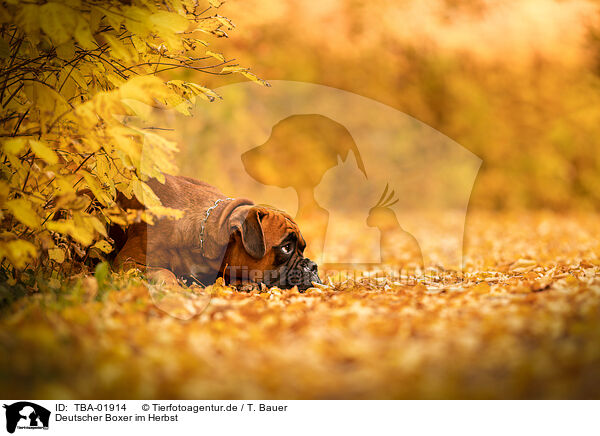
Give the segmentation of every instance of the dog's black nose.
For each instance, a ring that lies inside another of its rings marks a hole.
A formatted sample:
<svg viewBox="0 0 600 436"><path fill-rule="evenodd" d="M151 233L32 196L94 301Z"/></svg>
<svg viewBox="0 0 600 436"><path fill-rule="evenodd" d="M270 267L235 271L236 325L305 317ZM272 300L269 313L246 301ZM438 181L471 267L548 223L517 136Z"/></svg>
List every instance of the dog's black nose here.
<svg viewBox="0 0 600 436"><path fill-rule="evenodd" d="M306 259L306 261L303 266L304 269L308 272L312 273L316 273L318 269L318 268L317 264L309 259Z"/></svg>
<svg viewBox="0 0 600 436"><path fill-rule="evenodd" d="M307 258L303 258L299 263L297 269L290 272L287 277L288 284L292 286L294 285L298 285L298 289L305 290L312 286L312 283L322 283L317 273L318 267L316 263ZM297 281L293 280L296 278L300 280Z"/></svg>
<svg viewBox="0 0 600 436"><path fill-rule="evenodd" d="M318 275L318 267L316 263L306 257L302 262L301 266L307 276L305 276L305 281L309 287L314 283L322 283Z"/></svg>

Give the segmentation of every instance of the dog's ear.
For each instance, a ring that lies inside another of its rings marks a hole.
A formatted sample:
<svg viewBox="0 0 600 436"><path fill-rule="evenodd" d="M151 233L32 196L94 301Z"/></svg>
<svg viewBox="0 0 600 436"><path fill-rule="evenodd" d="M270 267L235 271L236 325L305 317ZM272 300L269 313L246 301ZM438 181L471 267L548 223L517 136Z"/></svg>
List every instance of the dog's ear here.
<svg viewBox="0 0 600 436"><path fill-rule="evenodd" d="M238 230L240 233L243 245L247 253L252 257L256 259L260 259L264 257L266 252L266 249L263 230L261 221L265 214L266 213L257 207L251 207L247 213L240 211L241 213L234 214L230 222L232 230Z"/></svg>

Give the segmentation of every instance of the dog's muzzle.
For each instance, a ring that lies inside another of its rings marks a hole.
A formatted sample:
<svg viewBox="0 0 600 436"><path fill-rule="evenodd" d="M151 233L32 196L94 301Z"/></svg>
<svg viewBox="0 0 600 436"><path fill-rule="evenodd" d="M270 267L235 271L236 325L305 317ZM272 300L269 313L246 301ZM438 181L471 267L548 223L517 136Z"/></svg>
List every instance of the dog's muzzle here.
<svg viewBox="0 0 600 436"><path fill-rule="evenodd" d="M294 268L289 270L285 276L281 281L281 285L285 287L290 287L297 286L299 290L305 290L312 286L313 282L320 284L322 283L318 275L318 267L316 263L307 258L304 258L296 264Z"/></svg>

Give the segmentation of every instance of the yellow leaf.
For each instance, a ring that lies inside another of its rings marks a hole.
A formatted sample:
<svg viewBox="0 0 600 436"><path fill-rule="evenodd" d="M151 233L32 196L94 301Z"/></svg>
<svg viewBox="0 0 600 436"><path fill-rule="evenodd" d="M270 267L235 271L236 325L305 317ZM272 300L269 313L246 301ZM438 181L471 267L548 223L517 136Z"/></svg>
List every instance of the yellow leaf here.
<svg viewBox="0 0 600 436"><path fill-rule="evenodd" d="M111 222L118 225L125 226L127 225L127 222L123 215L125 215L120 213L115 211L115 212L107 210L103 210L102 212L104 216L108 218Z"/></svg>
<svg viewBox="0 0 600 436"><path fill-rule="evenodd" d="M169 107L173 107L177 112L181 113L186 116L190 116L192 115L190 102L186 101L174 105L170 103L166 103Z"/></svg>
<svg viewBox="0 0 600 436"><path fill-rule="evenodd" d="M78 197L73 193L69 193L62 195L55 195L54 206L57 209L69 208L70 209L83 209L89 205L89 201L82 201L84 197Z"/></svg>
<svg viewBox="0 0 600 436"><path fill-rule="evenodd" d="M118 150L117 153L118 157L121 161L123 167L132 171L135 170L135 166L134 166L132 161L128 154L124 153L124 151L122 150Z"/></svg>
<svg viewBox="0 0 600 436"><path fill-rule="evenodd" d="M150 131L139 131L144 137L144 153L149 145L153 153L156 148L172 152L178 151L177 143L166 138L161 135L154 133Z"/></svg>
<svg viewBox="0 0 600 436"><path fill-rule="evenodd" d="M176 13L163 11L153 14L148 17L149 22L160 32L160 30L166 30L177 33L187 30L189 24L188 20L184 17Z"/></svg>
<svg viewBox="0 0 600 436"><path fill-rule="evenodd" d="M99 9L95 7L92 7L90 11L89 22L90 30L95 33L98 29L101 21L104 15L104 13Z"/></svg>
<svg viewBox="0 0 600 436"><path fill-rule="evenodd" d="M19 269L23 268L37 256L37 249L32 243L22 240L13 240L6 242L0 242L0 259L8 258L12 265Z"/></svg>
<svg viewBox="0 0 600 436"><path fill-rule="evenodd" d="M43 142L35 140L30 140L29 145L32 150L35 154L37 156L45 161L49 164L56 164L58 161L58 157L54 151Z"/></svg>
<svg viewBox="0 0 600 436"><path fill-rule="evenodd" d="M121 100L131 111L135 115L136 119L138 119L143 122L150 122L152 119L152 115L154 114L155 108L143 102L129 98L125 98Z"/></svg>
<svg viewBox="0 0 600 436"><path fill-rule="evenodd" d="M108 82L109 82L116 88L117 88L123 84L127 79L124 78L112 72L107 72L104 76Z"/></svg>
<svg viewBox="0 0 600 436"><path fill-rule="evenodd" d="M8 44L4 39L0 38L0 59L5 59L9 57L10 55L10 48Z"/></svg>
<svg viewBox="0 0 600 436"><path fill-rule="evenodd" d="M147 211L153 215L159 218L163 218L163 217L175 219L181 219L184 215L184 211L177 209L169 208L162 206L154 206L148 208Z"/></svg>
<svg viewBox="0 0 600 436"><path fill-rule="evenodd" d="M80 171L81 175L83 176L87 185L90 189L96 198L101 204L105 206L109 206L113 202L108 196L104 189L93 175L86 171Z"/></svg>
<svg viewBox="0 0 600 436"><path fill-rule="evenodd" d="M73 9L60 3L50 2L41 6L39 10L40 25L42 29L55 45L60 45L68 41L71 37L77 26L77 15Z"/></svg>
<svg viewBox="0 0 600 436"><path fill-rule="evenodd" d="M219 0L208 0L208 2L211 6L215 8L218 8L224 3Z"/></svg>
<svg viewBox="0 0 600 436"><path fill-rule="evenodd" d="M140 202L146 206L151 207L162 206L162 205L159 199L149 186L145 183L139 180L132 180L131 185L135 196Z"/></svg>
<svg viewBox="0 0 600 436"><path fill-rule="evenodd" d="M244 71L240 73L247 78L261 85L266 87L270 87L271 85L266 81L260 78L254 74L248 71Z"/></svg>
<svg viewBox="0 0 600 436"><path fill-rule="evenodd" d="M76 48L74 43L72 40L68 40L68 41L60 45L56 46L56 54L59 59L68 60L72 59L74 57Z"/></svg>
<svg viewBox="0 0 600 436"><path fill-rule="evenodd" d="M199 5L197 0L183 0L183 4L184 4L187 11L191 13L194 13Z"/></svg>
<svg viewBox="0 0 600 436"><path fill-rule="evenodd" d="M129 61L133 58L133 54L129 50L119 39L107 33L103 35L104 37L109 44L111 48L111 55L116 58Z"/></svg>
<svg viewBox="0 0 600 436"><path fill-rule="evenodd" d="M54 112L57 117L71 107L68 103L62 95L61 95L49 86L45 84L34 82L33 85L33 96L34 100L40 108L48 112Z"/></svg>
<svg viewBox="0 0 600 436"><path fill-rule="evenodd" d="M219 60L223 62L225 62L225 58L223 54L214 52L209 50L207 50L206 53L208 55L214 57Z"/></svg>
<svg viewBox="0 0 600 436"><path fill-rule="evenodd" d="M16 17L16 21L25 33L26 34L31 36L36 34L39 32L40 24L40 6L36 4L22 4L18 12Z"/></svg>
<svg viewBox="0 0 600 436"><path fill-rule="evenodd" d="M168 3L170 8L179 14L185 14L185 11L182 4L181 0L167 0L167 4Z"/></svg>
<svg viewBox="0 0 600 436"><path fill-rule="evenodd" d="M226 29L231 30L232 30L236 27L235 26L232 21L225 17L219 15L215 15L213 18L223 25Z"/></svg>
<svg viewBox="0 0 600 436"><path fill-rule="evenodd" d="M86 221L90 223L93 228L100 234L105 237L107 237L108 236L105 225L96 217L94 216L88 216L87 218L86 216Z"/></svg>
<svg viewBox="0 0 600 436"><path fill-rule="evenodd" d="M63 249L59 248L52 248L48 250L48 255L50 259L57 262L58 263L63 263L65 259L65 254Z"/></svg>
<svg viewBox="0 0 600 436"><path fill-rule="evenodd" d="M74 184L74 177L71 175L67 176L57 176L52 183L56 188L57 195L75 194L75 190L73 186Z"/></svg>
<svg viewBox="0 0 600 436"><path fill-rule="evenodd" d="M10 193L10 188L9 184L2 180L0 180L0 204L5 202L7 199Z"/></svg>
<svg viewBox="0 0 600 436"><path fill-rule="evenodd" d="M250 72L248 68L241 67L237 66L227 66L222 68L221 73L236 73L241 74L246 77L255 82L267 87L272 86L264 80L257 77L257 76Z"/></svg>
<svg viewBox="0 0 600 436"><path fill-rule="evenodd" d="M137 35L132 35L131 38L132 43L138 53L142 54L147 52L148 51L148 47L145 41Z"/></svg>
<svg viewBox="0 0 600 436"><path fill-rule="evenodd" d="M96 155L95 158L96 163L96 167L95 172L100 180L105 181L105 179L110 173L110 163L107 157L103 155Z"/></svg>
<svg viewBox="0 0 600 436"><path fill-rule="evenodd" d="M224 25L220 21L213 17L207 17L200 20L197 27L199 31L212 34L218 37L227 37L227 33L219 29Z"/></svg>
<svg viewBox="0 0 600 436"><path fill-rule="evenodd" d="M221 69L222 74L223 73L227 72L234 73L239 73L248 71L248 68L237 66L226 66Z"/></svg>
<svg viewBox="0 0 600 436"><path fill-rule="evenodd" d="M27 226L31 228L40 228L41 219L40 218L32 207L30 202L25 199L21 198L19 199L10 200L5 203L5 206L11 213L15 218Z"/></svg>
<svg viewBox="0 0 600 436"><path fill-rule="evenodd" d="M97 45L92 35L92 31L90 25L88 21L82 17L78 17L77 24L75 29L74 36L78 44L83 48L87 50L91 50L97 47Z"/></svg>
<svg viewBox="0 0 600 436"><path fill-rule="evenodd" d="M154 103L153 99L167 96L170 92L169 88L166 85L161 79L155 76L137 76L129 80L119 88L119 92L122 99L133 99L151 104Z"/></svg>
<svg viewBox="0 0 600 436"><path fill-rule="evenodd" d="M124 16L121 14L105 7L98 7L92 6L92 14L96 11L99 12L101 17L104 16L108 22L111 27L116 31L120 31L121 25L124 20ZM96 17L91 17L94 18Z"/></svg>
<svg viewBox="0 0 600 436"><path fill-rule="evenodd" d="M148 25L146 20L150 14L150 12L139 7L135 6L131 6L124 9L125 20L124 24L127 29L133 34L137 35L143 38L147 36L150 31L152 30L151 25Z"/></svg>
<svg viewBox="0 0 600 436"><path fill-rule="evenodd" d="M21 153L25 147L27 143L27 139L23 138L11 138L3 141L3 151L8 154L15 156Z"/></svg>
<svg viewBox="0 0 600 436"><path fill-rule="evenodd" d="M95 243L92 248L96 248L100 250L105 253L109 253L112 251L112 247L110 243L104 240L100 240Z"/></svg>
<svg viewBox="0 0 600 436"><path fill-rule="evenodd" d="M184 85L191 89L197 95L199 95L209 101L213 101L216 99L222 99L222 97L214 91L210 89L200 85L193 83L189 82Z"/></svg>
<svg viewBox="0 0 600 436"><path fill-rule="evenodd" d="M45 227L49 230L63 234L68 235L85 246L89 246L93 240L93 232L86 228L81 226L76 225L72 220L59 220L57 221L50 221L45 224Z"/></svg>
<svg viewBox="0 0 600 436"><path fill-rule="evenodd" d="M85 91L89 88L88 87L86 80L82 73L78 70L76 69L72 69L72 70L69 77L76 83L78 87Z"/></svg>

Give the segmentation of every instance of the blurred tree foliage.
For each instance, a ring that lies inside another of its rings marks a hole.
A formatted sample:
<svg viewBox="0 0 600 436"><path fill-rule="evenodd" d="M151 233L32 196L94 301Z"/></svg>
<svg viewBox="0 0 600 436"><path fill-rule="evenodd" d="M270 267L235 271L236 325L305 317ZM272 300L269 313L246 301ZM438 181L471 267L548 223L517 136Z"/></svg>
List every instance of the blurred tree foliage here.
<svg viewBox="0 0 600 436"><path fill-rule="evenodd" d="M210 50L204 38L224 37L234 27L230 20L216 13L219 1L172 0L152 1L146 0L116 1L71 0L57 2L8 0L0 3L0 138L2 146L0 154L0 257L4 277L20 270L41 265L58 270L63 263L74 258L100 257L112 249L105 230L108 223L122 225L141 220L149 222L160 216L178 217L181 213L164 207L145 183L150 177L163 178L162 173L173 171L172 157L178 148L156 130L135 128L123 122L126 116L142 115L149 106L171 108L186 114L197 97L212 101L219 97L214 91L197 83L162 78L166 71L182 68L215 75L238 73L265 84L246 69L234 64L223 55ZM115 202L118 191L130 198L134 197L147 206L146 212L121 209ZM92 195L100 204L92 203Z"/></svg>
<svg viewBox="0 0 600 436"><path fill-rule="evenodd" d="M298 1L251 1L249 5L256 12L252 19L235 11L229 16L245 28L245 33L235 40L233 50L247 51L250 46L260 59L263 75L273 78L314 82L351 91L381 101L430 125L481 157L484 161L471 201L472 206L492 208L600 209L600 15L597 2L584 0L508 0L500 2L442 0L423 2L416 0L390 1L331 0L317 4Z"/></svg>

